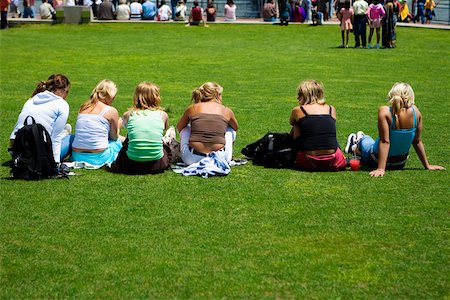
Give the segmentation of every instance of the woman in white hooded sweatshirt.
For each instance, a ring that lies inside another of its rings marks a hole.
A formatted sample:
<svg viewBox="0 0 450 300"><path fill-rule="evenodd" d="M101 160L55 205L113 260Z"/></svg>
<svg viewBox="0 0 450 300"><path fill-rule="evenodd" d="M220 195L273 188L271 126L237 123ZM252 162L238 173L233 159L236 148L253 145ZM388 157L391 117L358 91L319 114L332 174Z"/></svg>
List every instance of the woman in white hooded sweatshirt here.
<svg viewBox="0 0 450 300"><path fill-rule="evenodd" d="M24 105L18 119L13 131L10 136L10 145L12 145L17 131L24 126L24 122L27 117L31 116L35 119L36 123L42 124L51 136L53 152L55 162L60 163L69 153L71 141L70 130L70 125L65 129L66 124L69 114L69 106L65 99L70 89L70 83L67 77L61 74L54 74L49 77L47 81L41 81L37 86L30 99Z"/></svg>

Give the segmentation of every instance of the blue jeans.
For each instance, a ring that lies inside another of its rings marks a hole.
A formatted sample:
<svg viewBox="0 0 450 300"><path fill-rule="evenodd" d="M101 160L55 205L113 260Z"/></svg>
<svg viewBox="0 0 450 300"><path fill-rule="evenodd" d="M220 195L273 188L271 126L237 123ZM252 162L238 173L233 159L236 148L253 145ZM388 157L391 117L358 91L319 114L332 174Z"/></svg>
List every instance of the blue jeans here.
<svg viewBox="0 0 450 300"><path fill-rule="evenodd" d="M275 16L270 18L265 18L264 21L267 22L275 22L276 21L276 17Z"/></svg>
<svg viewBox="0 0 450 300"><path fill-rule="evenodd" d="M64 158L66 158L70 153L72 149L72 145L75 135L68 135L61 140L60 161L63 162Z"/></svg>
<svg viewBox="0 0 450 300"><path fill-rule="evenodd" d="M361 163L373 167L378 167L378 162L377 155L378 149L374 149L375 142L371 136L365 135L358 143L358 148L361 152ZM392 163L388 162L386 164L386 169L402 169L405 165L407 161L407 157L404 161Z"/></svg>
<svg viewBox="0 0 450 300"><path fill-rule="evenodd" d="M35 17L34 8L33 6L28 6L30 7L24 7L23 18L29 18L27 17L33 18Z"/></svg>
<svg viewBox="0 0 450 300"><path fill-rule="evenodd" d="M425 10L424 3L420 3L420 1L417 5L417 7L418 11L415 19L418 21L420 20L422 24L424 24L426 19L425 12Z"/></svg>
<svg viewBox="0 0 450 300"><path fill-rule="evenodd" d="M367 42L366 35L366 27L367 19L366 15L354 15L354 27L355 43L355 47L357 47L361 46L366 47L366 40Z"/></svg>
<svg viewBox="0 0 450 300"><path fill-rule="evenodd" d="M372 154L374 152L373 149L375 142L371 136L366 135L359 141L358 145L358 148L361 152L361 163L372 166L377 166L377 162L373 159Z"/></svg>

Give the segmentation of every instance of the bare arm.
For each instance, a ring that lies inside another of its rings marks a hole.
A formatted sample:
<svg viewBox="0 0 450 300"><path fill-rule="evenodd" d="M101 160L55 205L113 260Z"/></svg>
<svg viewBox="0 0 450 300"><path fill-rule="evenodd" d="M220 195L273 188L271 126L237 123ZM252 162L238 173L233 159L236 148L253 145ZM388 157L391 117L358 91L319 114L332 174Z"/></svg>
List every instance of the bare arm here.
<svg viewBox="0 0 450 300"><path fill-rule="evenodd" d="M377 177L384 176L390 146L389 133L389 123L388 121L390 117L389 107L384 106L379 108L378 115L378 128L380 140L379 142L378 157L378 165L377 169L370 172L370 176Z"/></svg>
<svg viewBox="0 0 450 300"><path fill-rule="evenodd" d="M167 113L163 111L161 111L161 117L164 123L164 130L167 130L169 127L169 118Z"/></svg>
<svg viewBox="0 0 450 300"><path fill-rule="evenodd" d="M127 128L127 124L129 119L130 112L128 111L124 113L121 119L122 119L121 126L126 129Z"/></svg>
<svg viewBox="0 0 450 300"><path fill-rule="evenodd" d="M290 125L293 126L297 123L299 111L301 109L297 106L292 109L291 114L289 120Z"/></svg>
<svg viewBox="0 0 450 300"><path fill-rule="evenodd" d="M119 128L120 130L119 123L119 115L117 110L113 107L111 107L106 114L105 117L109 122L110 124L109 139L112 140L117 140L119 136Z"/></svg>
<svg viewBox="0 0 450 300"><path fill-rule="evenodd" d="M191 108L188 108L184 113L178 122L176 126L178 132L181 132L189 123L190 112Z"/></svg>
<svg viewBox="0 0 450 300"><path fill-rule="evenodd" d="M425 169L432 170L441 170L445 169L444 167L435 165L430 165L428 161L423 143L421 139L422 125L422 117L420 111L419 112L417 108L415 108L417 112L417 127L415 137L413 142L413 146L417 154Z"/></svg>
<svg viewBox="0 0 450 300"><path fill-rule="evenodd" d="M228 113L229 117L229 126L236 131L238 130L238 123L233 111L231 109L227 108Z"/></svg>

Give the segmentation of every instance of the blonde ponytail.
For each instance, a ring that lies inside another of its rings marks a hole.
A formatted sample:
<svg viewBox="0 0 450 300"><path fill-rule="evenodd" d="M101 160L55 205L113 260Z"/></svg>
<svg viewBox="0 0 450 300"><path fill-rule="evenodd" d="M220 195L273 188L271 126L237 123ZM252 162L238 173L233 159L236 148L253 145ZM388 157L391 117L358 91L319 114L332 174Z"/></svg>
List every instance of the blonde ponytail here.
<svg viewBox="0 0 450 300"><path fill-rule="evenodd" d="M402 109L408 109L414 105L414 92L412 88L409 84L401 82L396 82L388 93L388 100L391 105L393 114L398 117Z"/></svg>
<svg viewBox="0 0 450 300"><path fill-rule="evenodd" d="M106 101L111 100L115 98L117 92L117 88L114 82L105 79L99 82L96 87L92 90L91 94L90 99L81 105L79 112L83 112L85 111L92 110L99 101L109 105Z"/></svg>
<svg viewBox="0 0 450 300"><path fill-rule="evenodd" d="M192 91L192 100L194 103L198 103L201 102L202 98L202 94L200 90L200 88L197 88Z"/></svg>
<svg viewBox="0 0 450 300"><path fill-rule="evenodd" d="M393 114L398 118L398 117L400 113L402 108L404 108L404 104L403 99L399 96L396 95L390 99Z"/></svg>

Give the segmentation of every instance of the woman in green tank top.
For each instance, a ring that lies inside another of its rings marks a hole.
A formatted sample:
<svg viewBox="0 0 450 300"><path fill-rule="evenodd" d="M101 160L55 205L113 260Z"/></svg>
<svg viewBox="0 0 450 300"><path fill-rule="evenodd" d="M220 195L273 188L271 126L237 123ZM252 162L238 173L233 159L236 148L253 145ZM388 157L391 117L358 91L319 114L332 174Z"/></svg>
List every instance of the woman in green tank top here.
<svg viewBox="0 0 450 300"><path fill-rule="evenodd" d="M133 105L122 117L123 127L127 129L128 134L123 146L115 163L114 169L122 173L131 174L148 174L161 173L168 168L170 164L167 151L164 147L162 138L164 132L168 127L168 115L161 108L160 88L154 84L146 82L142 82L137 86L134 94Z"/></svg>

